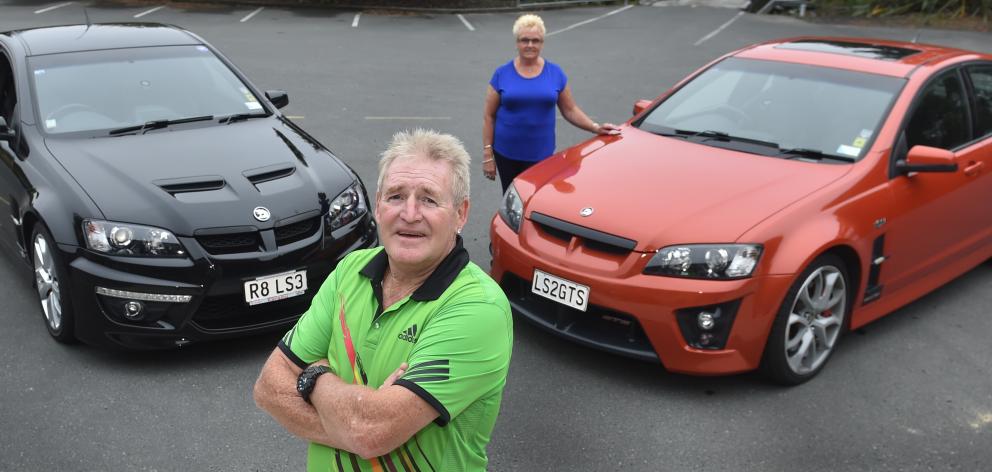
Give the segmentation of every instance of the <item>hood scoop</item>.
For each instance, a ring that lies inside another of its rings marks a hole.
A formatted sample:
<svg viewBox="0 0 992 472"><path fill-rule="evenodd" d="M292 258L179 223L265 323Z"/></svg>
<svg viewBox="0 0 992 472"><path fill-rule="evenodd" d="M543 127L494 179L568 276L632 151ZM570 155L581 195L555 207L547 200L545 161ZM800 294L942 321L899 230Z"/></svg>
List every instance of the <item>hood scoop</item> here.
<svg viewBox="0 0 992 472"><path fill-rule="evenodd" d="M191 177L155 180L153 183L172 195L175 196L182 193L201 192L219 190L223 188L226 184L225 180L219 176L198 176Z"/></svg>
<svg viewBox="0 0 992 472"><path fill-rule="evenodd" d="M302 185L302 181L298 178L288 179L295 175L296 169L295 165L282 163L248 170L241 174L250 181L261 194L270 194L277 193L292 189Z"/></svg>

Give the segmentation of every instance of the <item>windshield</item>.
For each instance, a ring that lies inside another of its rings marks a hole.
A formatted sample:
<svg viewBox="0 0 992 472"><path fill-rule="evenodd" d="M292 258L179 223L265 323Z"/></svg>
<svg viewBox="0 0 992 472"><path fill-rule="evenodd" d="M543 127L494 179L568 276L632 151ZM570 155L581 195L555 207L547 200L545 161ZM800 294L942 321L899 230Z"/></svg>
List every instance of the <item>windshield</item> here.
<svg viewBox="0 0 992 472"><path fill-rule="evenodd" d="M638 123L639 127L651 132L678 131L685 136L701 132L703 136L716 134L770 143L779 150L801 150L807 156L838 156L849 162L860 158L877 131L892 102L904 83L902 79L814 66L734 58L728 58L707 70L675 92ZM720 140L704 140L706 144L720 145Z"/></svg>
<svg viewBox="0 0 992 472"><path fill-rule="evenodd" d="M265 112L259 100L239 78L205 46L168 46L107 50L36 56L30 59L37 111L42 126L47 134L81 133L106 135L107 131L154 122L178 120L182 123L212 123L204 120L186 120L193 117L221 117L237 114ZM141 131L158 128L145 126Z"/></svg>

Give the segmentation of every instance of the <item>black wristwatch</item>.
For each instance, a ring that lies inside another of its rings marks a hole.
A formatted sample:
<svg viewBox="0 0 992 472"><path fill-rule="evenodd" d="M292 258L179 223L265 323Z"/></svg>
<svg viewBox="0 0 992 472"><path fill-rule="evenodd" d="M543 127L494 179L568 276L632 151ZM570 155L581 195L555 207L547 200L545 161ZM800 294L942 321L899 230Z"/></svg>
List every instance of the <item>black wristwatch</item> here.
<svg viewBox="0 0 992 472"><path fill-rule="evenodd" d="M322 365L311 365L302 371L298 377L297 386L297 390L306 403L311 403L310 396L315 386L317 378L324 373L332 372L328 366Z"/></svg>

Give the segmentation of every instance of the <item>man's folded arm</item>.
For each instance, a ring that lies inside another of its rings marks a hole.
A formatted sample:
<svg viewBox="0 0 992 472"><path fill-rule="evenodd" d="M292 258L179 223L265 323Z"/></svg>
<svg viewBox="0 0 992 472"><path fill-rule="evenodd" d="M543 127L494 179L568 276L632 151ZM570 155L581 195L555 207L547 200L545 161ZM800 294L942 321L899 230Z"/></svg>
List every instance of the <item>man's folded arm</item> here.
<svg viewBox="0 0 992 472"><path fill-rule="evenodd" d="M309 441L332 446L330 437L325 431L316 409L302 399L296 389L297 379L302 369L287 357L280 349L276 348L268 358L255 384L253 394L256 405L270 415L291 434ZM324 377L331 377L334 375L324 375Z"/></svg>
<svg viewBox="0 0 992 472"><path fill-rule="evenodd" d="M378 389L348 384L335 375L322 375L318 379L311 397L329 440L328 445L357 454L364 458L371 458L386 454L400 446L439 416L439 412L418 395L405 387L388 382Z"/></svg>

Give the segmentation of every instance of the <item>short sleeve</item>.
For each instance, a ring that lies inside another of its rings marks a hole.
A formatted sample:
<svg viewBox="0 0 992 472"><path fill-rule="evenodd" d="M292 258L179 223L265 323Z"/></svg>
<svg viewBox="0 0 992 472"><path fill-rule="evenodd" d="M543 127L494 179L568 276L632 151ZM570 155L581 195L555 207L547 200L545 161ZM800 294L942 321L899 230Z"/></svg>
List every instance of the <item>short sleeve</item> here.
<svg viewBox="0 0 992 472"><path fill-rule="evenodd" d="M568 80L567 76L562 68L556 65L555 64L555 69L557 72L559 83L559 92L564 91L568 84Z"/></svg>
<svg viewBox="0 0 992 472"><path fill-rule="evenodd" d="M314 298L308 310L301 317L293 328L285 334L278 345L284 354L299 367L304 368L316 361L327 357L333 331L334 314L337 312L331 307L337 306L336 283L335 272L327 277Z"/></svg>
<svg viewBox="0 0 992 472"><path fill-rule="evenodd" d="M505 383L512 347L512 323L509 316L509 306L504 297L501 303L485 300L462 303L445 308L426 325L411 354L408 369L396 383L411 390L426 401L440 413L435 422L442 427L477 400L492 392L501 390Z"/></svg>
<svg viewBox="0 0 992 472"><path fill-rule="evenodd" d="M490 81L489 82L490 85L495 91L500 92L500 72L501 68L497 68L493 73Z"/></svg>

